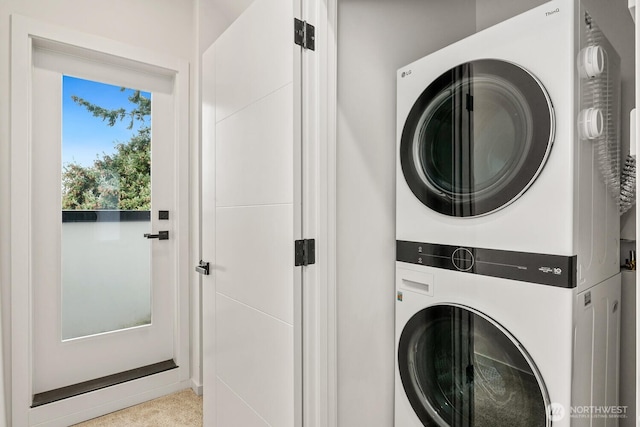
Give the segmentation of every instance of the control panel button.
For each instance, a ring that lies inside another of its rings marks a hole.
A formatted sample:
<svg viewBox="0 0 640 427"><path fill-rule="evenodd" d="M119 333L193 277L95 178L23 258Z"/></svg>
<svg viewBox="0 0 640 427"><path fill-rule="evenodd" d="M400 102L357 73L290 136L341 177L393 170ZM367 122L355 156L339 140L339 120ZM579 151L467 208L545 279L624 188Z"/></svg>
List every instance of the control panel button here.
<svg viewBox="0 0 640 427"><path fill-rule="evenodd" d="M468 271L472 269L474 265L475 260L473 254L469 249L463 248L457 248L453 253L451 257L452 262L455 268L460 271Z"/></svg>

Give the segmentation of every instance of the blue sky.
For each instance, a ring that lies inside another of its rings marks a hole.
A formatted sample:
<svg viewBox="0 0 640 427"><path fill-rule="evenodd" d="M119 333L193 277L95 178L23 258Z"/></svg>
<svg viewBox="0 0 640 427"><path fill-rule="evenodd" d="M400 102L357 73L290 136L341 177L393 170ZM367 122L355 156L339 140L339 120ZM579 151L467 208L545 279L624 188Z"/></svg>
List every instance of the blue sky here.
<svg viewBox="0 0 640 427"><path fill-rule="evenodd" d="M134 127L130 130L126 128L130 122L127 118L111 127L100 118L95 117L83 107L74 103L70 96L75 95L104 108L111 109L117 109L123 107L128 111L133 105L126 99L134 92L131 88L121 92L120 86L115 86L68 76L63 76L62 151L62 161L64 165L73 161L84 166L91 166L96 158L104 153L113 153L114 141L127 142L140 126L140 122L134 122ZM151 93L143 92L143 96L151 98Z"/></svg>

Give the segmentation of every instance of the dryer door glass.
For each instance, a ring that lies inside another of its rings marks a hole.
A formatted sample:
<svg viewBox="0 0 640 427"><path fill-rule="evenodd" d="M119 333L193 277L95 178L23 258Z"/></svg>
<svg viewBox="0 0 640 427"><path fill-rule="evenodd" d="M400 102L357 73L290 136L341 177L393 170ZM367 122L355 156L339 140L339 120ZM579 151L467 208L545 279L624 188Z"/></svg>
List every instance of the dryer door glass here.
<svg viewBox="0 0 640 427"><path fill-rule="evenodd" d="M463 64L444 73L426 88L412 108L404 125L400 146L400 158L404 177L415 196L431 209L446 215L462 217L483 215L504 207L524 193L540 172L552 146L554 134L554 115L549 97L539 81L525 70L511 63L495 60L480 60Z"/></svg>
<svg viewBox="0 0 640 427"><path fill-rule="evenodd" d="M460 306L440 305L424 309L412 317L401 334L398 352L398 364L403 387L414 410L425 426L452 427L543 427L548 425L546 410L549 400L545 387L533 362L520 344L501 327L479 313Z"/></svg>

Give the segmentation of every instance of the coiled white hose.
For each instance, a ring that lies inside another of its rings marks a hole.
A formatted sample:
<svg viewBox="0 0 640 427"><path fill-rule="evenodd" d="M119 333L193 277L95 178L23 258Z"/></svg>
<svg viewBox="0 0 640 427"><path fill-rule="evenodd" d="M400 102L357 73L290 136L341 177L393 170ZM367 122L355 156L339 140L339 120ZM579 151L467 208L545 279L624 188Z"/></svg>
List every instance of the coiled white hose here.
<svg viewBox="0 0 640 427"><path fill-rule="evenodd" d="M619 164L620 152L616 119L614 115L615 107L614 103L615 97L614 79L610 75L609 64L606 57L606 49L601 49L605 62L602 72L594 76L589 76L582 80L582 87L583 105L587 105L602 112L604 124L603 131L598 136L591 138L593 142L599 170L607 189L614 195L621 215L630 209L635 203L636 160L634 156L627 157L621 174ZM586 45L590 47L600 46L605 36L589 15L585 15Z"/></svg>
<svg viewBox="0 0 640 427"><path fill-rule="evenodd" d="M624 167L621 174L620 205L620 214L622 215L627 211L635 204L636 196L636 156L628 155L626 159Z"/></svg>

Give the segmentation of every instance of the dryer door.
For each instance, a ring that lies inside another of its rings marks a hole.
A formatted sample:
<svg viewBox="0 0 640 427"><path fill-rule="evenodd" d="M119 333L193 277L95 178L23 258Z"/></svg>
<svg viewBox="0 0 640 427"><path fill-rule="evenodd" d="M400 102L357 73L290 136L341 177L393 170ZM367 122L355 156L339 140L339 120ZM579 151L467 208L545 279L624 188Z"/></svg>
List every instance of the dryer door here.
<svg viewBox="0 0 640 427"><path fill-rule="evenodd" d="M454 305L436 305L420 311L409 320L400 337L398 352L398 362L401 380L408 399L419 418L425 426L452 427L541 427L550 425L546 409L549 404L549 397L540 375L530 357L519 343L501 326L472 309Z"/></svg>
<svg viewBox="0 0 640 427"><path fill-rule="evenodd" d="M526 70L514 64L497 60L479 60L460 65L444 73L426 88L412 107L404 125L400 145L400 161L407 184L418 199L429 208L448 216L465 217L483 215L506 206L526 191L541 171L550 151L554 137L554 114L550 99L542 84Z"/></svg>

